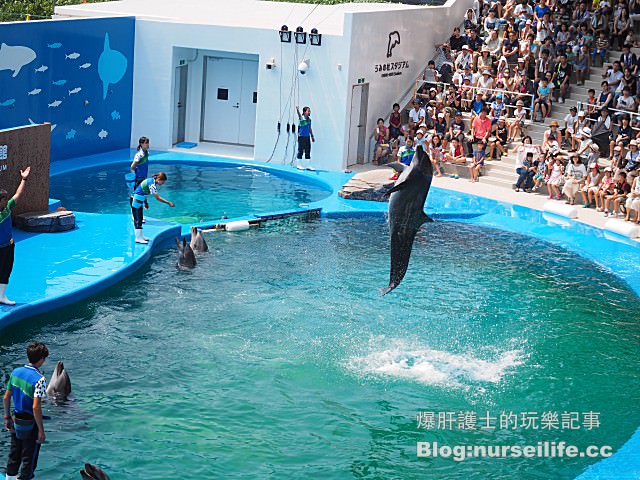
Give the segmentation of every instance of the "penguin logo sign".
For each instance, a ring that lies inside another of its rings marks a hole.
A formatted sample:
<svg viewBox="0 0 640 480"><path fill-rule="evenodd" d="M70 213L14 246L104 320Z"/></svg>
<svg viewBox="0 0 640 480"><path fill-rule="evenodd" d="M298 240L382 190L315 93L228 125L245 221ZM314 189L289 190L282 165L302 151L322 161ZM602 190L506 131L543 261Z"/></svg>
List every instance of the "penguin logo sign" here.
<svg viewBox="0 0 640 480"><path fill-rule="evenodd" d="M388 40L387 55L386 53L387 58L388 58L392 57L392 53L394 48L398 45L400 44L400 35L398 31L394 31L390 33L389 34Z"/></svg>

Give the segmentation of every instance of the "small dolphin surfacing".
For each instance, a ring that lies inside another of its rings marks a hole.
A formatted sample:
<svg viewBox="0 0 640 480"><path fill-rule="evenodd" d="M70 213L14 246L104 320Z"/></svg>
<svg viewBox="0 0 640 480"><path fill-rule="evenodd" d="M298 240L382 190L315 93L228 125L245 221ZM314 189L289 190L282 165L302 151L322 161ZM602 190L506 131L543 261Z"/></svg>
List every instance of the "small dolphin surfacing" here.
<svg viewBox="0 0 640 480"><path fill-rule="evenodd" d="M46 392L49 397L54 397L60 399L66 399L71 392L71 382L67 372L62 361L58 361L55 368L47 388Z"/></svg>
<svg viewBox="0 0 640 480"><path fill-rule="evenodd" d="M85 463L84 469L80 469L81 478L84 480L110 480L110 477L99 467L95 465L89 463Z"/></svg>
<svg viewBox="0 0 640 480"><path fill-rule="evenodd" d="M186 238L182 238L182 245L176 237L176 244L178 248L178 255L177 266L185 268L194 268L197 264L194 251L186 240Z"/></svg>
<svg viewBox="0 0 640 480"><path fill-rule="evenodd" d="M382 290L381 296L385 295L399 285L406 273L408 266L415 236L422 224L428 221L432 221L424 212L424 207L432 180L433 170L430 158L421 146L418 146L415 154L409 166L398 163L391 164L392 168L402 172L394 186L387 192L390 196L388 214L390 233L391 253L390 278L388 287Z"/></svg>
<svg viewBox="0 0 640 480"><path fill-rule="evenodd" d="M197 227L193 226L191 228L191 237L190 246L194 252L208 252L208 246L201 231Z"/></svg>

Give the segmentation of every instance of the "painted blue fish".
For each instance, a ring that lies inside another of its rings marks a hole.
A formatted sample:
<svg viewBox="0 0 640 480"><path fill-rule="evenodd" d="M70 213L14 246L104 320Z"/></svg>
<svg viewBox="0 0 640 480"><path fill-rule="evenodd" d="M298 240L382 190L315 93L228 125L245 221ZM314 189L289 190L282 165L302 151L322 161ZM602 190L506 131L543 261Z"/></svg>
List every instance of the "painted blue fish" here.
<svg viewBox="0 0 640 480"><path fill-rule="evenodd" d="M56 49L61 47L62 45L62 43L57 42L52 44L47 44L48 49L49 48Z"/></svg>
<svg viewBox="0 0 640 480"><path fill-rule="evenodd" d="M115 110L112 113L111 111L111 116L112 120L119 120L121 117L119 112Z"/></svg>
<svg viewBox="0 0 640 480"><path fill-rule="evenodd" d="M69 140L75 138L75 136L77 132L73 129L71 129L66 135L66 139Z"/></svg>
<svg viewBox="0 0 640 480"><path fill-rule="evenodd" d="M2 102L0 102L0 106L4 107L13 105L14 104L16 100L14 99L9 99Z"/></svg>
<svg viewBox="0 0 640 480"><path fill-rule="evenodd" d="M65 80L59 80L55 81L52 81L53 85L57 85L58 86L66 84L68 82Z"/></svg>

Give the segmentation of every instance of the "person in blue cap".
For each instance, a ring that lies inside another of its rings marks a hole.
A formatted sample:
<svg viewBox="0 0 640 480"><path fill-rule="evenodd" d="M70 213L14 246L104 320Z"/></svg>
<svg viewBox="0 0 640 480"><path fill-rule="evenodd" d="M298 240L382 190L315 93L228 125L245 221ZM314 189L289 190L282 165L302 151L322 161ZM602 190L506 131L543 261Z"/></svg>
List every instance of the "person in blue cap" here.
<svg viewBox="0 0 640 480"><path fill-rule="evenodd" d="M6 296L6 291L11 273L13 268L15 245L12 234L12 225L11 212L15 207L19 201L25 188L30 172L29 166L24 170L20 170L20 174L22 179L13 197L9 198L7 191L0 189L0 304L12 306L15 305L15 301L9 300Z"/></svg>
<svg viewBox="0 0 640 480"><path fill-rule="evenodd" d="M6 480L31 479L36 468L39 452L39 445L45 442L46 436L43 423L41 401L46 395L46 380L40 370L49 354L48 349L45 344L38 342L32 342L27 348L27 355L29 363L21 367L14 369L9 378L3 400L5 426L11 433L11 442L6 471ZM15 421L11 414L11 403L13 399ZM19 421L20 428L16 432L16 425Z"/></svg>
<svg viewBox="0 0 640 480"><path fill-rule="evenodd" d="M130 199L132 213L134 222L135 238L135 243L147 244L150 240L142 235L143 213L143 207L148 209L147 196L154 195L157 200L174 208L175 204L161 197L158 193L158 187L164 184L167 180L167 176L164 172L160 172L151 177L143 180L135 189Z"/></svg>

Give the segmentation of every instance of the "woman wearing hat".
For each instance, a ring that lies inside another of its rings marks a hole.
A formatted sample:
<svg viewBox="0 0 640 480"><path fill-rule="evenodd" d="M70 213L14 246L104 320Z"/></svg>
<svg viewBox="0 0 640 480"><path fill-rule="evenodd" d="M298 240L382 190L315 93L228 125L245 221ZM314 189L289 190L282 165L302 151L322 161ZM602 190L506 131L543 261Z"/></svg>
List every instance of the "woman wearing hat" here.
<svg viewBox="0 0 640 480"><path fill-rule="evenodd" d="M517 133L520 132L520 136L523 137L524 135L524 129L527 112L524 108L524 103L521 99L516 102L516 108L513 113L514 120L508 124L509 131L509 135L508 142L513 142L515 139Z"/></svg>
<svg viewBox="0 0 640 480"><path fill-rule="evenodd" d="M487 89L493 89L494 85L493 79L490 70L484 69L482 72L482 77L478 78L476 86L477 87L476 92L482 93L484 100L487 101L490 95L488 93Z"/></svg>
<svg viewBox="0 0 640 480"><path fill-rule="evenodd" d="M491 69L493 65L493 61L490 50L489 46L483 46L481 50L481 54L477 61L477 67L479 71L483 71L486 69ZM491 35L495 34L497 37L497 32L493 31Z"/></svg>
<svg viewBox="0 0 640 480"><path fill-rule="evenodd" d="M542 147L542 151L546 153L551 147L551 144L554 143L560 147L562 139L561 134L559 130L559 125L556 120L552 120L549 125L550 128L544 132L543 139Z"/></svg>

